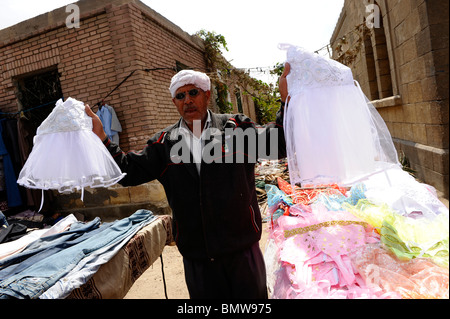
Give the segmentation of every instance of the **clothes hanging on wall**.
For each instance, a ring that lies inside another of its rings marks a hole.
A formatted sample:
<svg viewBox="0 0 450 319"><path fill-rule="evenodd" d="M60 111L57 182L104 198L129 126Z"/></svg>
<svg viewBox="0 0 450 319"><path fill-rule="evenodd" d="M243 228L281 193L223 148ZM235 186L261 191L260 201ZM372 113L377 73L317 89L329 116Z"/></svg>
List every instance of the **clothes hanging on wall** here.
<svg viewBox="0 0 450 319"><path fill-rule="evenodd" d="M33 138L36 133L36 127L28 117L22 116L18 117L6 118L1 119L0 131L3 147L0 146L2 154L7 153L6 159L0 154L0 210L5 211L11 208L19 208L26 205L29 209L38 210L41 200L42 194L39 190L34 190L22 187L16 183L19 174L33 147ZM45 204L42 208L43 213L48 212L54 197L52 191L44 191ZM9 181L6 184L5 165L7 170L6 174ZM3 161L7 161L6 165Z"/></svg>
<svg viewBox="0 0 450 319"><path fill-rule="evenodd" d="M20 163L22 168L29 156L32 150L33 146L33 139L36 134L37 127L28 118L24 117L19 117L17 121L18 139L18 143L20 154ZM37 211L41 202L42 191L35 190L27 188L23 188L26 196L26 202L27 206L31 207ZM44 212L50 210L51 203L53 202L54 198L53 192L48 190L49 191L44 191L44 205L41 211ZM18 187L22 189L22 186ZM17 177L20 172L19 170Z"/></svg>
<svg viewBox="0 0 450 319"><path fill-rule="evenodd" d="M18 131L17 127L18 127L16 118L6 119L6 120L2 121L2 133L5 145L10 155L12 164L13 164L15 175L18 176L22 165L20 157L20 151L18 143Z"/></svg>
<svg viewBox="0 0 450 319"><path fill-rule="evenodd" d="M16 182L16 176L14 168L13 162L6 146L3 139L3 120L0 126L0 156L2 156L3 162L3 169L5 181L5 186L6 190L7 200L8 207L16 207L22 205L22 199L20 193L19 188Z"/></svg>
<svg viewBox="0 0 450 319"><path fill-rule="evenodd" d="M115 111L113 107L107 104L102 105L96 113L98 115L103 125L105 132L111 140L113 142L116 144L119 144L119 132L122 132L122 128Z"/></svg>

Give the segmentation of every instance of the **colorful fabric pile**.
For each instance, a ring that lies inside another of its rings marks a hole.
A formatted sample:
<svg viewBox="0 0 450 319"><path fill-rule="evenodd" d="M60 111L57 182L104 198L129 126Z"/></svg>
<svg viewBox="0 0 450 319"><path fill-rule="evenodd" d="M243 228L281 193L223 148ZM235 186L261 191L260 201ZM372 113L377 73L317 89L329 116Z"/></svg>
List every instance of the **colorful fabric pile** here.
<svg viewBox="0 0 450 319"><path fill-rule="evenodd" d="M319 298L449 298L448 288L449 278L448 266L449 254L449 212L441 207L436 214L408 209L400 210L393 204L381 203L381 200L368 199L366 193L373 194L373 186L369 183L358 183L348 189L332 184L295 189L285 180L278 178L278 186L266 185L268 203L269 235L265 256L268 273L268 283L270 296L274 299ZM417 203L410 203L403 207L426 207L428 202L435 204L433 192L427 192L416 198Z"/></svg>

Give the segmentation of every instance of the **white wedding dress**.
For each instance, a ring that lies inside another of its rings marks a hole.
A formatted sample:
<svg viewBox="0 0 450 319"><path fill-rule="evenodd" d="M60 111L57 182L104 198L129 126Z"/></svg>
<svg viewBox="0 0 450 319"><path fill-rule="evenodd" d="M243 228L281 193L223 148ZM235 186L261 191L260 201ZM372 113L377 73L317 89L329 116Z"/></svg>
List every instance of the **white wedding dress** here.
<svg viewBox="0 0 450 319"><path fill-rule="evenodd" d="M308 52L297 46L282 44L279 48L287 51L287 61L292 69L287 77L289 100L284 119L284 124L290 180L292 185L298 184L302 186L335 183L342 186L363 185L367 199L376 204L386 204L401 215L418 214L424 218L433 218L437 215L443 214L448 217L449 209L438 199L435 188L418 181L403 170L398 160L398 156L389 131L384 121L375 108L366 97L352 75L351 69L333 60Z"/></svg>
<svg viewBox="0 0 450 319"><path fill-rule="evenodd" d="M288 89L290 100L285 115L284 124L291 184L312 185L334 183L349 185L375 172L394 166L399 166L398 157L387 126L372 104L368 101L352 75L351 69L333 60L306 51L300 47L284 44L279 48L287 51L287 61L292 69L287 77Z"/></svg>
<svg viewBox="0 0 450 319"><path fill-rule="evenodd" d="M70 97L66 101L58 100L53 110L38 128L34 141L33 148L19 175L17 183L27 188L47 190L52 189L57 190L61 193L70 193L81 190L83 201L84 187L107 187L116 183L126 175L120 169L102 142L92 131L92 119L85 112L85 104Z"/></svg>

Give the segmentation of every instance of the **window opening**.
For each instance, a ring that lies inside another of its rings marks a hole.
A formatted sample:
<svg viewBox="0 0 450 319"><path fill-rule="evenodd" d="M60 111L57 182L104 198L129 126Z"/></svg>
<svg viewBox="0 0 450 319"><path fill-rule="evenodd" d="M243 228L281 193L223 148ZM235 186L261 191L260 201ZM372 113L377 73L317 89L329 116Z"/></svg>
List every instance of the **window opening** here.
<svg viewBox="0 0 450 319"><path fill-rule="evenodd" d="M39 126L51 112L55 105L56 101L63 97L60 81L60 75L56 68L51 70L43 71L29 75L25 75L15 78L15 81L17 88L16 94L20 105L20 110L26 111L27 117L37 126Z"/></svg>
<svg viewBox="0 0 450 319"><path fill-rule="evenodd" d="M368 77L368 81L370 100L375 100L379 99L378 85L377 80L375 60L370 34L365 37L364 43L365 53L366 64Z"/></svg>
<svg viewBox="0 0 450 319"><path fill-rule="evenodd" d="M238 111L239 113L243 113L243 109L241 95L239 88L236 88L235 90L235 94L237 103Z"/></svg>
<svg viewBox="0 0 450 319"><path fill-rule="evenodd" d="M176 70L177 72L187 69L188 69L190 68L186 65L178 61L176 61Z"/></svg>

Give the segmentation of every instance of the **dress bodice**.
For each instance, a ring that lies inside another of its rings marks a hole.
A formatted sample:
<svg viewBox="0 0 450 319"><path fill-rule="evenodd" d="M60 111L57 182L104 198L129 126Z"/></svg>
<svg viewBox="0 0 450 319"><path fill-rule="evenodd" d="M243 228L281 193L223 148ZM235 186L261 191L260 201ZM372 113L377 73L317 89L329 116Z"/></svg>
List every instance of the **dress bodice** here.
<svg viewBox="0 0 450 319"><path fill-rule="evenodd" d="M306 88L311 88L348 85L354 83L353 76L350 68L336 61L305 50L300 47L287 44L280 44L279 48L287 51L287 61L291 66L291 70L287 78L289 91L289 95L293 96L294 94L302 92Z"/></svg>
<svg viewBox="0 0 450 319"><path fill-rule="evenodd" d="M52 112L42 123L37 130L37 135L49 134L50 133L84 130L92 130L92 119L86 114L85 110L84 103L69 97L63 103L62 99L58 100Z"/></svg>

